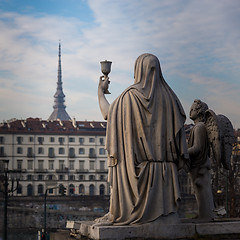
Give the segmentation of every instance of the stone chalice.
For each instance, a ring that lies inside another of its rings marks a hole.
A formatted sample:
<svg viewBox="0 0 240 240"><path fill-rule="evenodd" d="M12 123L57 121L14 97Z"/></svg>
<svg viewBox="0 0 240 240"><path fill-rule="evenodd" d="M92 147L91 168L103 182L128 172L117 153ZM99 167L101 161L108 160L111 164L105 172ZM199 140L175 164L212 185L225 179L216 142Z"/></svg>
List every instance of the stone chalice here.
<svg viewBox="0 0 240 240"><path fill-rule="evenodd" d="M112 62L110 61L104 60L106 61L102 61L100 62L101 66L101 70L104 76L104 80L103 81L107 80L108 79L108 75L111 71L111 66ZM104 92L104 94L110 94L110 93L107 88ZM109 79L108 81L108 85L110 83Z"/></svg>

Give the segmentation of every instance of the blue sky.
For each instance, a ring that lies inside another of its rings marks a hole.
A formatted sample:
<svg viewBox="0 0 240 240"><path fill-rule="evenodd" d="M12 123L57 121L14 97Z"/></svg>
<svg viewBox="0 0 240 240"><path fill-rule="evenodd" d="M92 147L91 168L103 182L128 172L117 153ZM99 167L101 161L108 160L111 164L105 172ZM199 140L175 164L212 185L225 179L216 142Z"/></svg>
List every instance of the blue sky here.
<svg viewBox="0 0 240 240"><path fill-rule="evenodd" d="M97 99L97 87L100 74L100 61L107 59L112 61L112 71L109 76L111 81L110 90L112 94L107 97L111 103L123 90L133 83L133 71L135 59L142 53L149 52L159 57L164 78L175 92L182 103L187 116L189 115L189 109L194 99L198 98L204 101L218 114L223 114L229 117L236 129L240 127L240 1L236 0L160 0L88 0L40 0L0 0L0 121L7 120L12 118L23 119L30 117L48 118L53 110L53 96L56 90L58 55L58 44L60 39L62 46L62 64L63 86L66 97L67 113L78 120L102 120ZM188 118L186 123L192 123Z"/></svg>

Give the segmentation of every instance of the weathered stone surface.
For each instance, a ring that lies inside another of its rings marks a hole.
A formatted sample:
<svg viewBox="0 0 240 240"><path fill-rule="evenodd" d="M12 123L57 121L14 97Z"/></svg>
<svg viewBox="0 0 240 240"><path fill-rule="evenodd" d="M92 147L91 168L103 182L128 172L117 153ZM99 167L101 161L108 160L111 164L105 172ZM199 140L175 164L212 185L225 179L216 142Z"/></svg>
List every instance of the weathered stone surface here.
<svg viewBox="0 0 240 240"><path fill-rule="evenodd" d="M142 239L160 239L197 239L201 237L211 237L211 239L219 239L220 236L225 236L229 235L236 236L240 236L240 221L235 221L233 222L224 222L202 223L190 223L168 224L151 223L139 225L131 226L132 225L124 226L98 226L94 225L94 222L81 222L80 231L79 229L80 234L88 239L101 240L107 240Z"/></svg>
<svg viewBox="0 0 240 240"><path fill-rule="evenodd" d="M108 240L106 239L112 240L116 239L118 240L138 238L149 239L168 239L185 238L189 236L193 237L195 233L195 226L192 224L177 224L173 225L169 224L167 225L161 224L163 225L155 224L146 224L133 226L127 225L129 226L94 226L94 224L90 222L85 223L81 223L80 231L81 235L86 236L91 239L101 239Z"/></svg>
<svg viewBox="0 0 240 240"><path fill-rule="evenodd" d="M238 234L236 233L240 234L240 221L235 221L237 222L220 222L208 223L196 224L196 232L201 235L211 235L228 234L233 234L231 233Z"/></svg>
<svg viewBox="0 0 240 240"><path fill-rule="evenodd" d="M177 173L177 170L183 168L188 169L188 154L184 127L185 119L185 114L182 106L176 95L164 79L158 58L151 54L146 53L139 56L135 62L134 73L134 83L130 86L118 97L110 105L105 96L105 91L108 90L109 79L101 76L98 88L98 95L100 110L105 120L107 120L106 143L106 149L108 153L108 179L111 189L109 212L104 218L98 219L98 223L113 223L117 225L146 224L177 212L178 208L178 200L181 198Z"/></svg>
<svg viewBox="0 0 240 240"><path fill-rule="evenodd" d="M188 142L189 147L188 150L191 164L190 165L190 174L198 206L198 218L200 222L207 221L205 222L211 221L214 217L215 206L213 198L210 172L211 166L220 167L221 165L226 169L230 169L230 161L232 153L232 149L234 140L233 128L231 122L226 116L220 115L216 115L213 111L209 109L207 104L198 99L195 99L191 107L190 114L190 118L194 121L195 125L191 130ZM212 161L210 161L209 154L209 149L211 149L211 155Z"/></svg>

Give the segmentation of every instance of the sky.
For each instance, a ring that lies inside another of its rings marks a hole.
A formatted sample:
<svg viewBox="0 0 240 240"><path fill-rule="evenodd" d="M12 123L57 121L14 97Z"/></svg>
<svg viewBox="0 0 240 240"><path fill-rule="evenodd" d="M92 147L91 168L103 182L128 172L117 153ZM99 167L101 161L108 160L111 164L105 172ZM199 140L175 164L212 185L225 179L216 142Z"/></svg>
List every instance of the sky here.
<svg viewBox="0 0 240 240"><path fill-rule="evenodd" d="M228 117L235 128L240 128L240 0L234 0L100 0L0 0L0 122L14 118L23 119L30 117L38 117L46 120L52 114L56 88L58 61L58 45L60 40L62 49L62 71L63 89L65 96L66 110L70 116L79 120L103 120L98 104L97 90L100 74L100 61L107 60L112 61L112 70L109 75L111 83L109 89L112 94L107 96L110 103L126 88L134 82L134 64L137 57L144 53L152 53L159 58L164 78L179 98L187 116L186 124L192 122L189 118L189 110L194 99L201 99L217 114L222 114Z"/></svg>

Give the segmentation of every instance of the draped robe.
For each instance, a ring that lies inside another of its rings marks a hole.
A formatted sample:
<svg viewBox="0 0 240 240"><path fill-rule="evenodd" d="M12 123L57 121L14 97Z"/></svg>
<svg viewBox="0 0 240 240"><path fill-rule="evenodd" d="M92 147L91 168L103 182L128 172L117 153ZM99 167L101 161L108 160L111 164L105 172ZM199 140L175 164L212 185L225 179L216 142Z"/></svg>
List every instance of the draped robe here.
<svg viewBox="0 0 240 240"><path fill-rule="evenodd" d="M148 54L143 54L136 60L135 67L135 83L124 91L110 106L108 117L106 147L108 154L109 173L108 178L111 188L110 206L109 211L113 224L117 225L136 224L151 222L164 215L164 216L177 211L177 202L180 198L180 194L177 173L177 167L183 159L188 157L184 127L185 117L184 111L177 97L164 80L161 72L159 60L154 55Z"/></svg>

